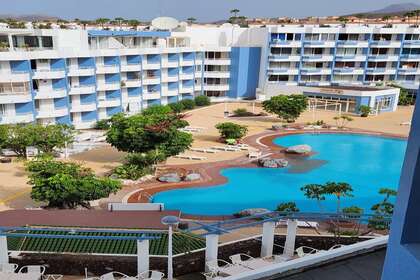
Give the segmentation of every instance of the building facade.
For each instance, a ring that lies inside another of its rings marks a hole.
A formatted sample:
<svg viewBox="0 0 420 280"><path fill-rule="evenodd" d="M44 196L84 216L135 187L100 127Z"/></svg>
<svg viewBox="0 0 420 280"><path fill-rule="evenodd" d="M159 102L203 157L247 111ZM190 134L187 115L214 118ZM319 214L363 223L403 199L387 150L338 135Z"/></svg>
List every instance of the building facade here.
<svg viewBox="0 0 420 280"><path fill-rule="evenodd" d="M302 86L322 86L369 85L392 81L409 89L417 88L420 81L420 30L406 25L395 25L391 28L350 25L346 27L338 26L291 26L278 26L242 28L234 26L208 27L184 27L170 31L117 31L95 30L24 30L4 29L0 31L0 123L38 122L43 124L52 123L69 123L79 129L90 128L99 120L108 118L119 112L134 113L153 105L166 104L200 95L206 95L215 99L254 99L258 93L271 94L292 93ZM394 103L399 97L393 96Z"/></svg>

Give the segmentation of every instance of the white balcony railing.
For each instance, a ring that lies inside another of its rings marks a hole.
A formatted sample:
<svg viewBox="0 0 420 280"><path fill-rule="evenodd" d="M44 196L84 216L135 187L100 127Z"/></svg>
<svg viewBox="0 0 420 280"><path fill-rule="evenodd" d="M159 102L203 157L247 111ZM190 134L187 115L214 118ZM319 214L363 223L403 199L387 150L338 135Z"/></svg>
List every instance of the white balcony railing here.
<svg viewBox="0 0 420 280"><path fill-rule="evenodd" d="M60 108L55 108L51 110L41 110L37 111L36 116L36 118L52 118L64 116L68 115L69 111L67 107L64 107Z"/></svg>
<svg viewBox="0 0 420 280"><path fill-rule="evenodd" d="M67 90L65 89L61 89L55 90L51 88L40 88L39 90L35 91L35 99L48 99L61 98L67 96Z"/></svg>
<svg viewBox="0 0 420 280"><path fill-rule="evenodd" d="M70 88L69 95L74 95L87 94L91 94L96 92L96 85L80 85L78 86L73 86Z"/></svg>
<svg viewBox="0 0 420 280"><path fill-rule="evenodd" d="M44 69L40 70L35 70L32 77L34 79L60 79L65 77L65 70L51 70Z"/></svg>
<svg viewBox="0 0 420 280"><path fill-rule="evenodd" d="M11 115L0 115L0 124L8 124L25 123L32 122L34 121L34 117L32 112L30 113L21 114Z"/></svg>

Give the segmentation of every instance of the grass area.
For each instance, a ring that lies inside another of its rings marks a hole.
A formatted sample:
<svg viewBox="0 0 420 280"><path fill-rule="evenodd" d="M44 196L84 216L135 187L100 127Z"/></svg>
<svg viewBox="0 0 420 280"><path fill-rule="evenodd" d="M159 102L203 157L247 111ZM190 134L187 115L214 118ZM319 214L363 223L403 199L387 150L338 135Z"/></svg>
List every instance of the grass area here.
<svg viewBox="0 0 420 280"><path fill-rule="evenodd" d="M109 254L137 254L137 248L136 241L130 240L106 240L84 239L71 239L41 238L27 237L23 238L17 237L8 237L8 249L15 251L51 252L66 253L86 253ZM205 247L205 240L199 236L183 233L174 233L173 242L174 254L184 253ZM150 246L149 250L151 255L167 255L168 234L164 233L155 233L148 235L160 237L159 239L150 240ZM85 233L79 233L71 235L98 236L135 236L139 234L107 233L94 233L89 232ZM68 235L68 232L50 231L29 231L25 233L47 234L52 235Z"/></svg>

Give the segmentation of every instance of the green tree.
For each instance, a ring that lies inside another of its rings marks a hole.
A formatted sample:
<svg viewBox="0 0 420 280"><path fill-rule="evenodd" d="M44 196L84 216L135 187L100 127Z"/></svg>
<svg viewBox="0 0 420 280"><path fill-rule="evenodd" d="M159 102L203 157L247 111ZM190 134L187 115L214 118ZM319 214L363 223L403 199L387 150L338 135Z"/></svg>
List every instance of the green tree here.
<svg viewBox="0 0 420 280"><path fill-rule="evenodd" d="M300 211L295 202L285 202L287 203L282 203L277 206L276 211L280 212L295 213Z"/></svg>
<svg viewBox="0 0 420 280"><path fill-rule="evenodd" d="M263 106L264 110L270 113L276 114L280 118L287 122L294 122L300 115L303 112L307 109L308 104L307 97L303 95L294 94L292 95L281 95L275 96L270 99L263 102Z"/></svg>
<svg viewBox="0 0 420 280"><path fill-rule="evenodd" d="M2 145L4 149L5 148L9 149L16 153L18 157L26 157L26 148L30 146L34 146L39 138L37 133L39 132L36 125L32 124L24 125L20 124L18 125L9 125L4 127L5 131L2 133L6 133L6 136Z"/></svg>
<svg viewBox="0 0 420 280"><path fill-rule="evenodd" d="M348 22L350 20L346 17L340 17L339 16L338 21L342 23L343 27L344 25L345 27Z"/></svg>
<svg viewBox="0 0 420 280"><path fill-rule="evenodd" d="M391 197L395 197L397 195L397 191L394 190L389 188L382 188L379 190L379 194L384 195L384 199L379 203L375 204L371 207L371 210L375 212L374 213L373 217L369 220L369 226L376 229L380 230L387 229L389 226L388 222L385 221L385 218L389 218L393 214L394 210L394 204L389 201Z"/></svg>
<svg viewBox="0 0 420 280"><path fill-rule="evenodd" d="M53 153L55 149L63 148L67 145L73 144L75 132L74 127L63 124L57 124L55 125L49 125L45 126L39 125L35 125L35 128L37 135L35 143L32 144L38 148L40 152L49 154Z"/></svg>
<svg viewBox="0 0 420 280"><path fill-rule="evenodd" d="M158 107L152 107L141 114L126 117L122 114L115 115L110 119L111 127L107 133L107 142L119 150L131 153L147 153L153 151L164 154L165 158L176 155L184 151L190 147L193 140L191 134L179 131L179 128L189 125L185 120L182 120L182 115L178 115L171 112L169 107L165 106ZM157 112L159 110L169 110L165 113Z"/></svg>
<svg viewBox="0 0 420 280"><path fill-rule="evenodd" d="M309 199L315 199L321 211L323 211L323 207L322 206L321 201L325 200L325 191L326 191L323 185L319 184L308 184L301 188L301 191L303 191L306 198L307 197Z"/></svg>
<svg viewBox="0 0 420 280"><path fill-rule="evenodd" d="M48 203L48 207L67 208L74 208L78 206L89 207L89 201L107 197L112 193L117 192L121 187L121 182L107 178L100 178L95 176L91 169L85 168L80 165L73 163L56 161L51 158L42 157L35 160L26 162L26 168L29 173L29 184L32 185L31 198L35 200Z"/></svg>
<svg viewBox="0 0 420 280"><path fill-rule="evenodd" d="M335 195L337 200L337 213L341 212L340 211L341 198L344 197L350 197L354 196L352 194L353 190L351 186L347 183L341 182L327 182L324 186L326 194Z"/></svg>
<svg viewBox="0 0 420 280"><path fill-rule="evenodd" d="M360 105L359 107L359 111L361 115L361 117L368 117L372 110L370 106L366 105Z"/></svg>
<svg viewBox="0 0 420 280"><path fill-rule="evenodd" d="M218 130L220 134L223 139L233 139L237 140L242 138L247 134L248 130L246 126L244 126L230 122L226 122L222 123L219 123L215 126Z"/></svg>

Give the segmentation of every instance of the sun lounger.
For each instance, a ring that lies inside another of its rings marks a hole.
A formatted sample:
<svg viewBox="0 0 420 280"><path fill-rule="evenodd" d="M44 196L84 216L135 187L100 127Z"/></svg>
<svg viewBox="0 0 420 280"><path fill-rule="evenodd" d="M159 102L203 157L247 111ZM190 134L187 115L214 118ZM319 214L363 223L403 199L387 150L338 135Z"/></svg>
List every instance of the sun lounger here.
<svg viewBox="0 0 420 280"><path fill-rule="evenodd" d="M295 250L298 256L300 257L304 257L308 255L315 254L321 251L323 251L311 247L305 246L301 246Z"/></svg>
<svg viewBox="0 0 420 280"><path fill-rule="evenodd" d="M205 272L207 273L202 273L203 276L205 276L206 280L220 280L224 278L224 277L217 275L217 273L213 272Z"/></svg>
<svg viewBox="0 0 420 280"><path fill-rule="evenodd" d="M251 151L248 153L248 157L250 158L257 159L261 157L262 156L262 152L260 151Z"/></svg>
<svg viewBox="0 0 420 280"><path fill-rule="evenodd" d="M178 155L174 157L177 158L184 159L193 160L204 160L208 159L206 157L202 157L193 155Z"/></svg>
<svg viewBox="0 0 420 280"><path fill-rule="evenodd" d="M195 152L210 153L215 153L219 152L218 150L205 148L190 148L190 150Z"/></svg>
<svg viewBox="0 0 420 280"><path fill-rule="evenodd" d="M103 275L98 279L103 280L111 280L124 279L128 279L133 278L120 272L115 272L115 271Z"/></svg>
<svg viewBox="0 0 420 280"><path fill-rule="evenodd" d="M233 275L237 274L251 270L252 269L242 266L243 265L233 264L229 263L223 260L217 259L219 260L215 260L207 262L206 265L211 272L224 275ZM222 263L222 265L219 264Z"/></svg>
<svg viewBox="0 0 420 280"><path fill-rule="evenodd" d="M232 146L215 146L210 148L212 149L226 151L230 151L234 152L239 151L241 150Z"/></svg>
<svg viewBox="0 0 420 280"><path fill-rule="evenodd" d="M139 280L159 280L163 279L164 275L164 273L158 271L150 270L148 271L143 272L138 275Z"/></svg>
<svg viewBox="0 0 420 280"><path fill-rule="evenodd" d="M229 257L232 263L232 264L241 265L250 269L257 269L265 266L272 265L273 263L264 259L260 258L254 258L246 254L237 254Z"/></svg>
<svg viewBox="0 0 420 280"><path fill-rule="evenodd" d="M42 275L44 274L46 269L45 266L33 265L27 265L29 266L24 266L20 268L19 273L26 273Z"/></svg>

